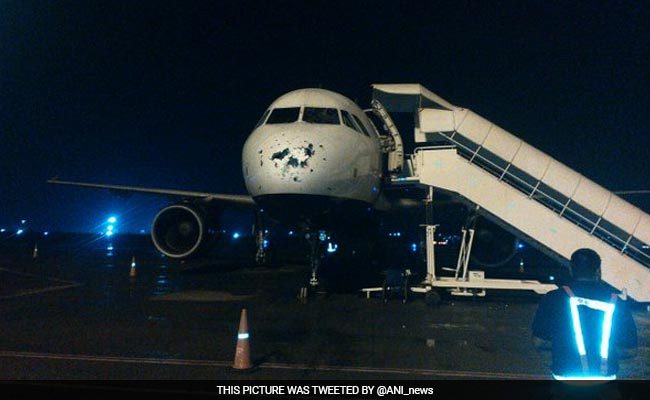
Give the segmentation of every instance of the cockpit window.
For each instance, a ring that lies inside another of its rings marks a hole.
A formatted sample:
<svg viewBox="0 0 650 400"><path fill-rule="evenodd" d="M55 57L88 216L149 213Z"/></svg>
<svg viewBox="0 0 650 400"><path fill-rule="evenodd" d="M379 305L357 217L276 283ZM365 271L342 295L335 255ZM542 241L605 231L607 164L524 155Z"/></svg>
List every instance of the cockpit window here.
<svg viewBox="0 0 650 400"><path fill-rule="evenodd" d="M337 110L332 108L327 108L305 107L303 115L303 121L308 123L329 124L334 124L336 125L340 124L339 116Z"/></svg>
<svg viewBox="0 0 650 400"><path fill-rule="evenodd" d="M344 124L350 128L360 133L361 133L361 131L352 118L351 114L345 110L341 110L341 114L342 118Z"/></svg>
<svg viewBox="0 0 650 400"><path fill-rule="evenodd" d="M263 124L265 124L264 123L270 112L271 111L267 109L264 113L263 115L255 126L255 128L257 128Z"/></svg>
<svg viewBox="0 0 650 400"><path fill-rule="evenodd" d="M272 110L271 113L266 122L266 124L273 124L292 123L297 121L298 119L300 108L298 107L293 107L289 108L277 108Z"/></svg>
<svg viewBox="0 0 650 400"><path fill-rule="evenodd" d="M356 115L352 114L353 118L354 118L358 125L366 136L370 136L370 135L366 128L361 121Z"/></svg>

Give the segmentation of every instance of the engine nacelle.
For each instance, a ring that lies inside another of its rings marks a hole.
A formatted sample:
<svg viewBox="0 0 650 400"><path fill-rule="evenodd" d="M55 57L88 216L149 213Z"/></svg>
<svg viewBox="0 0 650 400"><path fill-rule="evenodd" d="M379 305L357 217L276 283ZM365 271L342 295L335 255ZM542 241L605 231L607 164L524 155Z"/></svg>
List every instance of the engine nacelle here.
<svg viewBox="0 0 650 400"><path fill-rule="evenodd" d="M472 262L481 267L488 268L496 268L504 266L513 259L517 252L517 246L518 242L516 236L480 217L476 223L471 255Z"/></svg>
<svg viewBox="0 0 650 400"><path fill-rule="evenodd" d="M165 255L172 258L181 259L199 255L213 246L215 242L218 225L219 210L212 206L194 203L178 203L166 207L160 210L153 220L151 231L151 238L156 248Z"/></svg>

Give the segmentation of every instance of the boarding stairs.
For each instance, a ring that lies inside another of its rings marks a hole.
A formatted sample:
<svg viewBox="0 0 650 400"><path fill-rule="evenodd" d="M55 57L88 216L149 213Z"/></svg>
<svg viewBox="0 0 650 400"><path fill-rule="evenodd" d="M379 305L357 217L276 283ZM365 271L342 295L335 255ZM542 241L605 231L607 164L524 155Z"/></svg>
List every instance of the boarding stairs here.
<svg viewBox="0 0 650 400"><path fill-rule="evenodd" d="M501 128L468 109L455 106L418 84L375 84L372 99L389 112L415 112L415 143L440 143L444 141L446 145L418 147L405 162L402 175L391 178L394 184L414 184L455 193L474 205L484 215L566 265L575 250L585 247L595 250L601 256L603 280L634 300L640 302L650 302L650 215ZM430 284L436 284L441 279L434 276L430 278Z"/></svg>

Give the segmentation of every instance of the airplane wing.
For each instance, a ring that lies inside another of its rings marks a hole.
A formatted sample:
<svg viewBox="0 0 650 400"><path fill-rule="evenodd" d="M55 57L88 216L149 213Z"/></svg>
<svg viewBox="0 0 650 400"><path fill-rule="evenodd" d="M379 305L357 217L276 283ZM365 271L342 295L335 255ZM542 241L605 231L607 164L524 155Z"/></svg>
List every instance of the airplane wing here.
<svg viewBox="0 0 650 400"><path fill-rule="evenodd" d="M145 193L170 196L174 197L191 198L198 198L208 200L215 200L243 206L254 206L255 202L251 196L201 192L166 189L138 187L127 186L107 184L101 184L81 182L62 181L55 177L46 181L51 184L66 185L89 188L102 189L106 189L111 191L127 193Z"/></svg>

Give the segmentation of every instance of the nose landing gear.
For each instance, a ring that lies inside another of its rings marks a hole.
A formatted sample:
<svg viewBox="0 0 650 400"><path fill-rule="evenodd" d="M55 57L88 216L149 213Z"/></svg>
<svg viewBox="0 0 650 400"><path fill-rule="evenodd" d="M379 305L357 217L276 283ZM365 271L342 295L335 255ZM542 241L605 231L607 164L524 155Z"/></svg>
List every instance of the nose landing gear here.
<svg viewBox="0 0 650 400"><path fill-rule="evenodd" d="M310 232L306 233L305 236L309 243L310 254L309 255L311 271L311 276L309 282L310 288L316 288L320 283L318 276L319 269L321 265L321 260L324 256L323 252L324 248L323 243L327 240L328 236L326 231L320 230L317 234Z"/></svg>

